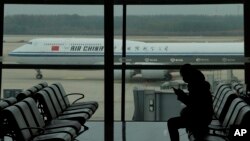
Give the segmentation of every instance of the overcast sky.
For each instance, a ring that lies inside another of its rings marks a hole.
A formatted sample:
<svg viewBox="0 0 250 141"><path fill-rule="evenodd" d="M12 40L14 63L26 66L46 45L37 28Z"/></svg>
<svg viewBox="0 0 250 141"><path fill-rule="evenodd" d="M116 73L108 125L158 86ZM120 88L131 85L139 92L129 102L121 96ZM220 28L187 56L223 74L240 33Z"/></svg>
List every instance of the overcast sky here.
<svg viewBox="0 0 250 141"><path fill-rule="evenodd" d="M228 4L226 5L171 5L167 5L161 6L163 5L143 6L135 6L137 5L129 6L127 7L127 11L128 15L172 15L176 14L181 15L242 15L243 13L243 5L241 4ZM6 15L13 15L22 14L35 15L39 14L40 15L47 15L70 14L75 14L87 16L88 15L102 15L103 17L104 6L90 5L35 5L23 5L9 4L4 6L5 10L4 13ZM115 13L114 11L115 16L120 16L122 13L122 6L115 6Z"/></svg>

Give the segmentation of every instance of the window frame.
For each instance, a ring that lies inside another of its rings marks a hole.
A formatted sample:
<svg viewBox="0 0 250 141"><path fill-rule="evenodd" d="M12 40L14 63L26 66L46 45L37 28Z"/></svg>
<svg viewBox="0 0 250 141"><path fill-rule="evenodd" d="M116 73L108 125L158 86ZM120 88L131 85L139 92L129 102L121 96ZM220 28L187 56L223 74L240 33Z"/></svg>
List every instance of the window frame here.
<svg viewBox="0 0 250 141"><path fill-rule="evenodd" d="M245 57L250 58L250 48L246 48L250 45L250 12L246 12L250 10L250 1L242 0L203 0L202 2L199 0L189 0L188 2L185 0L119 0L85 0L84 2L80 2L77 0L73 0L69 1L65 0L21 0L1 0L1 17L3 21L4 17L4 5L7 4L52 4L72 5L76 4L89 5L104 5L104 32L105 46L113 46L114 28L113 30L114 14L114 4L122 5L123 7L123 33L122 37L123 41L123 53L122 57L126 57L126 48L125 50L126 42L126 8L124 8L128 5L155 5L162 4L167 5L198 4L243 4L244 8L244 45ZM105 65L39 65L13 64L4 64L1 60L0 67L0 77L2 80L2 69L43 69L41 68L50 69L64 69L70 67L70 69L104 69L105 75L104 79L105 90L104 94L105 112L104 126L105 134L104 141L114 141L114 100L114 83L113 79L114 77L113 70L116 69L122 70L122 87L121 91L122 95L122 109L121 111L123 127L126 127L125 120L125 109L124 105L125 95L125 69L134 69L138 68L147 69L179 69L180 65L170 65L166 66L158 65L126 65L124 62L120 65L114 65L112 61L108 60L114 60L113 49L109 49L105 48ZM242 65L194 65L199 69L245 69L245 81L248 87L247 89L249 90L250 78L250 60ZM125 141L127 137L124 136L126 128L122 128L122 139ZM1 44L0 54L2 60L3 50L3 44ZM3 33L3 23L2 21L0 31ZM3 35L2 33L1 37L3 42ZM0 83L0 88L2 87L2 83Z"/></svg>

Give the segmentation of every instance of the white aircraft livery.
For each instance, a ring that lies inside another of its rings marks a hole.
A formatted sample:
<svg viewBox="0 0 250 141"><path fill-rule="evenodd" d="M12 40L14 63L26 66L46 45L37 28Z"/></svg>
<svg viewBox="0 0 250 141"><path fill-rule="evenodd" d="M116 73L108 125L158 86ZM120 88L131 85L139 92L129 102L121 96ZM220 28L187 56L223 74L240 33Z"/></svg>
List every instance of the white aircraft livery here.
<svg viewBox="0 0 250 141"><path fill-rule="evenodd" d="M88 65L95 64L104 64L104 42L103 38L39 38L37 39L33 39L28 42L24 45L16 49L9 53L9 56L16 57L17 63L24 64L84 64ZM145 42L126 40L126 55L128 58L139 57L151 58L164 57L170 57L170 61L179 61L172 58L177 57L184 57L203 56L207 57L212 56L238 56L242 57L244 54L243 50L244 48L243 42L235 42L197 43L145 43ZM131 72L126 73L126 77L130 78L137 73L141 73L144 78L154 78L171 79L171 76L168 71L164 70L135 70L131 70ZM122 57L122 40L116 39L114 41L114 57ZM163 63L165 62L149 61L146 59L139 62L133 62L133 64L152 64ZM36 78L41 79L42 75L38 69ZM120 73L117 72L116 74L120 76ZM122 63L120 62L114 62L117 63Z"/></svg>

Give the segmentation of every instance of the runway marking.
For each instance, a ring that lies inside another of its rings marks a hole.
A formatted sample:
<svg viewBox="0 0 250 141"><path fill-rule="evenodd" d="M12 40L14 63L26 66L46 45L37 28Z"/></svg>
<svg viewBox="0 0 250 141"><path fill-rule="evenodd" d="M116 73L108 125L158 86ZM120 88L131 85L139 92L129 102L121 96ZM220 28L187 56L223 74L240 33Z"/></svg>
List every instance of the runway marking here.
<svg viewBox="0 0 250 141"><path fill-rule="evenodd" d="M65 77L62 79L71 80L82 80L87 78L85 77Z"/></svg>

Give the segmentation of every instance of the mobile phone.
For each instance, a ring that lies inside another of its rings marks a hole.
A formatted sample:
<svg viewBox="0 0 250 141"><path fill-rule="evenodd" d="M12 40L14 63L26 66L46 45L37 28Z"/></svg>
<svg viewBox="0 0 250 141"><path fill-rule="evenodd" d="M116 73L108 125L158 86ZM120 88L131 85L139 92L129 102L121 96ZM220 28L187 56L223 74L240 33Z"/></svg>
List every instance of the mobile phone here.
<svg viewBox="0 0 250 141"><path fill-rule="evenodd" d="M178 90L174 87L172 87L173 90Z"/></svg>
<svg viewBox="0 0 250 141"><path fill-rule="evenodd" d="M173 87L172 88L176 94L177 90L177 89Z"/></svg>

